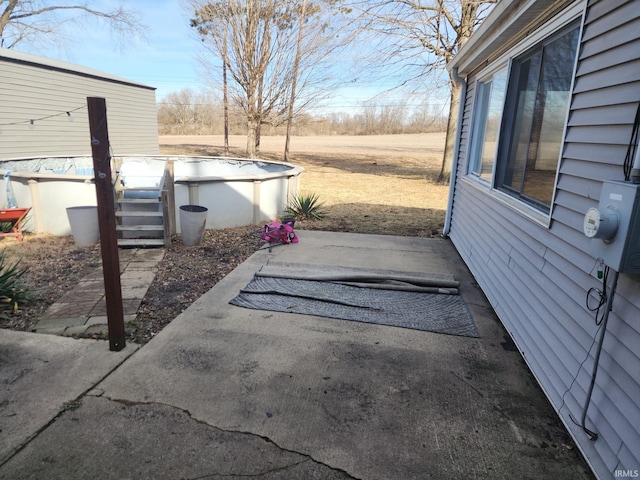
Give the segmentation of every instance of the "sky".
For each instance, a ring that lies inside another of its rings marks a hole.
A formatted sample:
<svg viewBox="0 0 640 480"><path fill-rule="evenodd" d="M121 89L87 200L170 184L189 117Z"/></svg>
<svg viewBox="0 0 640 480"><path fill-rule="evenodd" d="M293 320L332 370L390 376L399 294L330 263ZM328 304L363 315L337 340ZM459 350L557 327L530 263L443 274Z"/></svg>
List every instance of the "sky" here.
<svg viewBox="0 0 640 480"><path fill-rule="evenodd" d="M102 71L156 88L157 100L163 98L167 93L185 88L199 89L203 83L197 72L196 52L200 50L197 39L189 26L187 13L181 8L179 0L129 0L125 6L137 11L142 22L147 26L146 37L122 48L117 45L107 27L100 28L99 24L93 21L86 27L68 28L66 36L70 38L60 48L31 49L30 52L50 58L66 61ZM96 4L106 5L105 10L112 6L117 6L119 2L108 0L92 1L92 8ZM16 50L24 49L20 45Z"/></svg>
<svg viewBox="0 0 640 480"><path fill-rule="evenodd" d="M189 24L189 14L182 6L182 0L130 0L124 3L126 7L137 11L141 20L147 27L146 38L120 49L115 45L114 38L107 28L93 21L88 26L68 28L69 40L57 48L26 49L22 46L16 49L89 67L156 88L156 99L160 102L168 93L187 88L197 90L205 88L205 79L198 62L198 53L203 51L199 39ZM354 114L368 100L393 86L393 80L383 80L375 84L359 82L340 88L333 92L326 108L317 112L339 111ZM108 10L121 3L117 0L92 0L91 7ZM402 101L399 93L387 94L387 99L378 102L391 104Z"/></svg>

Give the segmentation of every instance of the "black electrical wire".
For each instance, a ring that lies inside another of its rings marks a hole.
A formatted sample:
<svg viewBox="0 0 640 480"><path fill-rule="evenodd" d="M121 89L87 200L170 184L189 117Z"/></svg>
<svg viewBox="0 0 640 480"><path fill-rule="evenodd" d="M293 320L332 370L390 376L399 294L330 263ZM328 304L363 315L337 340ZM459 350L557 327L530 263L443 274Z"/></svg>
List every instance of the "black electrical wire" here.
<svg viewBox="0 0 640 480"><path fill-rule="evenodd" d="M636 152L638 143L638 139L640 128L640 103L639 101L635 117L630 140L624 161L623 165L625 181L630 181L631 173Z"/></svg>
<svg viewBox="0 0 640 480"><path fill-rule="evenodd" d="M566 404L566 396L571 390L578 378L580 372L590 356L591 349L596 344L602 323L602 319L599 317L600 309L607 303L607 297L606 288L609 271L609 267L605 266L603 270L602 279L602 288L591 287L587 292L586 299L586 308L590 311L595 313L595 323L598 327L594 336L591 344L587 350L585 357L580 364L570 384L563 394L561 406L559 407L558 412L562 410ZM590 303L590 299L594 297L598 299L597 305L593 306ZM590 273L590 275L597 266L602 264L599 258ZM577 426L581 426L570 415L569 417Z"/></svg>
<svg viewBox="0 0 640 480"><path fill-rule="evenodd" d="M566 396L571 390L578 378L578 376L584 365L587 361L589 359L591 350L595 344L597 340L597 334L601 328L598 328L594 336L591 344L587 350L585 357L579 366L577 372L573 378L570 384L562 396L562 401L561 405L558 409L558 413L563 409L566 404ZM579 424L570 416L571 420L577 425Z"/></svg>
<svg viewBox="0 0 640 480"><path fill-rule="evenodd" d="M576 422L571 415L570 418L575 424L580 426L585 433L589 436L592 441L597 440L598 434L586 427L586 418L592 395L595 385L596 377L599 365L599 359L602 351L609 315L612 309L613 300L615 295L619 273L614 270L613 280L610 289L610 293L606 294L607 280L609 270L606 266L603 278L603 291L606 298L606 304L604 312L600 320L596 317L596 323L602 331L598 342L593 365L590 382L583 408L580 423ZM597 310L600 310L601 305Z"/></svg>
<svg viewBox="0 0 640 480"><path fill-rule="evenodd" d="M603 273L602 282L602 288L600 289L593 287L587 291L586 306L589 311L595 312L595 323L599 326L602 322L602 318L600 318L600 309L606 304L607 300L607 294L606 289L610 267L605 266ZM595 306L591 306L589 300L594 295L598 300L598 304Z"/></svg>

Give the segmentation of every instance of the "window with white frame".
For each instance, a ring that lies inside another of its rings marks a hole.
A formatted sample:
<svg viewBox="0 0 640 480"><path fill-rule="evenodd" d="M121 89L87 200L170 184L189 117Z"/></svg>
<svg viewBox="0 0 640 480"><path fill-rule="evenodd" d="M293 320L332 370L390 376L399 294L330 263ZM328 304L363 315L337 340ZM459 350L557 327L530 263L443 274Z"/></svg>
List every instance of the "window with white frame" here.
<svg viewBox="0 0 640 480"><path fill-rule="evenodd" d="M482 76L477 83L470 146L468 174L490 181L493 187L545 213L550 211L569 101L579 36L579 24L575 22L552 35L511 60L510 67L501 69L489 76Z"/></svg>
<svg viewBox="0 0 640 480"><path fill-rule="evenodd" d="M474 122L471 140L471 151L469 172L487 180L491 180L497 148L497 142L504 101L504 96L506 88L507 68L504 67L489 77L485 77L476 83L476 95L474 111Z"/></svg>

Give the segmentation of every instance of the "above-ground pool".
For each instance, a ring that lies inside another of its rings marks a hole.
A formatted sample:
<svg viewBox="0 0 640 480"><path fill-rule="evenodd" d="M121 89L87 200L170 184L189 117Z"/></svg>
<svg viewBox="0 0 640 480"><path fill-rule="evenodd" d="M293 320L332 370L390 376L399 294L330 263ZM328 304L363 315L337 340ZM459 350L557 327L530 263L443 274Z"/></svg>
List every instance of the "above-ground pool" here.
<svg viewBox="0 0 640 480"><path fill-rule="evenodd" d="M173 160L176 216L181 205L200 205L208 208L206 228L225 228L256 224L275 219L282 214L290 197L298 192L299 176L303 169L288 163L218 157L150 156L115 156L113 161L120 176L113 173L119 187L123 184L127 198L151 198L157 195L167 161ZM96 194L93 179L93 161L91 157L49 157L5 160L0 161L0 172L4 175L5 188L0 190L0 207L10 206L14 202L20 207L33 207L25 226L26 231L47 232L57 235L67 235L71 232L65 208L76 206L96 205ZM176 218L176 225L179 230L180 219Z"/></svg>

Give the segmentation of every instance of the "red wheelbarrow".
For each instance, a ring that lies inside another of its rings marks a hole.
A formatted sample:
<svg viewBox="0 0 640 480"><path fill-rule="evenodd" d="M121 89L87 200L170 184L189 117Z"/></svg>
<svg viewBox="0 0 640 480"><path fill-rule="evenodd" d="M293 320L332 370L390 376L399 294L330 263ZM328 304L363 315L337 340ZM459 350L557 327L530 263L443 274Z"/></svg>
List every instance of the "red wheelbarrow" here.
<svg viewBox="0 0 640 480"><path fill-rule="evenodd" d="M22 228L22 221L31 209L31 207L26 207L24 208L9 208L0 210L0 228L0 238L7 237L15 237L20 243L23 239Z"/></svg>

